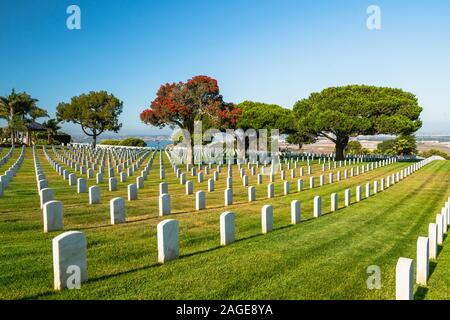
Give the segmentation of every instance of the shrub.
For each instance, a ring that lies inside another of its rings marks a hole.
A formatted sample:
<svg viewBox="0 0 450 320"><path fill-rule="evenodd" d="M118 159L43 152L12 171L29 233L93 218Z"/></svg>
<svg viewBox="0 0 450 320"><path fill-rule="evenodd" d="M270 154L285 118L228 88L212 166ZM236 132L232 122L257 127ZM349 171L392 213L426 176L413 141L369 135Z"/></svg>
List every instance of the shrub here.
<svg viewBox="0 0 450 320"><path fill-rule="evenodd" d="M128 138L121 141L119 145L124 146L129 146L142 147L146 147L146 143L144 140L136 138Z"/></svg>
<svg viewBox="0 0 450 320"><path fill-rule="evenodd" d="M106 145L119 145L121 141L120 140L110 139L105 139L107 140L103 140L101 143L101 144Z"/></svg>
<svg viewBox="0 0 450 320"><path fill-rule="evenodd" d="M356 155L361 154L363 149L361 143L358 141L350 141L347 146L345 150L347 154Z"/></svg>
<svg viewBox="0 0 450 320"><path fill-rule="evenodd" d="M64 144L70 143L72 139L70 135L62 132L59 133L55 135L52 135L52 139L53 139L55 143L61 144L65 143Z"/></svg>
<svg viewBox="0 0 450 320"><path fill-rule="evenodd" d="M435 149L430 149L432 150L424 151L419 155L423 157L426 158L433 156L440 156L446 159L446 160L450 160L450 156L446 153L442 151Z"/></svg>

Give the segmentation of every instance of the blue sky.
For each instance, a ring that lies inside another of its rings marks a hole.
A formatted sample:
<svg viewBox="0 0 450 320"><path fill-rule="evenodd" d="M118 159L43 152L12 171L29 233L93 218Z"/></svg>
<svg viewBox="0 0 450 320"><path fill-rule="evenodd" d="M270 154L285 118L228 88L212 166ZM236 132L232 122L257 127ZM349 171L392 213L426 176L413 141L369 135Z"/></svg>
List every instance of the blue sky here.
<svg viewBox="0 0 450 320"><path fill-rule="evenodd" d="M175 1L137 0L129 1L1 0L0 5L0 64L1 70L0 95L6 95L13 87L20 91L24 90L40 100L40 105L48 109L53 117L57 104L79 94L93 90L107 90L124 101L124 112L121 117L123 134L149 134L168 133L139 123L139 114L151 101L160 85L167 82L184 81L195 75L204 74L218 79L221 91L226 101L238 103L244 100L251 100L277 104L290 108L298 100L329 86L352 84L369 84L396 87L415 93L424 109L422 133L450 133L448 95L450 80L450 19L450 2L446 0L419 1L415 0L378 1L348 0L343 1L257 0L237 0L217 1L195 0ZM81 30L67 30L66 25L66 7L76 3L81 9ZM367 7L373 4L381 8L382 30L372 31L366 28ZM65 125L65 129L73 134L80 134L78 127Z"/></svg>

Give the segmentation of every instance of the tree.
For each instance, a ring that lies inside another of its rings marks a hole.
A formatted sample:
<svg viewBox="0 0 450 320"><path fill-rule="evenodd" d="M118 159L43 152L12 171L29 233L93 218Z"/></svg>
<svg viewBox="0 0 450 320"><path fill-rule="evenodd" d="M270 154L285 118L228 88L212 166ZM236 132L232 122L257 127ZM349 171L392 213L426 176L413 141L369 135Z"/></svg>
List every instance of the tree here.
<svg viewBox="0 0 450 320"><path fill-rule="evenodd" d="M233 104L225 103L219 92L218 84L216 80L206 76L196 76L186 82L173 83L162 85L158 91L155 99L151 102L150 107L144 110L140 115L140 120L146 124L156 126L161 128L166 126L175 127L185 130L190 134L190 140L187 146L187 157L188 163L193 163L194 159L193 148L194 150L194 139L193 138L195 121L206 120L212 125L223 128L229 126L233 126L240 113L239 109L235 108Z"/></svg>
<svg viewBox="0 0 450 320"><path fill-rule="evenodd" d="M282 107L278 105L261 103L260 102L244 101L236 106L242 110L242 113L237 121L236 127L240 128L244 130L252 129L256 130L265 129L269 130L278 129L281 134L295 133L295 121L291 110Z"/></svg>
<svg viewBox="0 0 450 320"><path fill-rule="evenodd" d="M400 156L417 154L417 143L415 137L412 135L401 135L395 139L387 140L377 145L377 150L382 154L393 156L394 155L398 155Z"/></svg>
<svg viewBox="0 0 450 320"><path fill-rule="evenodd" d="M49 120L43 123L43 124L47 129L47 134L48 144L51 144L52 137L56 135L57 133L61 128L59 125L59 121L56 119L49 119Z"/></svg>
<svg viewBox="0 0 450 320"><path fill-rule="evenodd" d="M361 143L358 141L350 141L347 146L345 150L347 154L351 154L355 155L362 154L362 150L363 150Z"/></svg>
<svg viewBox="0 0 450 320"><path fill-rule="evenodd" d="M289 134L287 140L288 143L298 145L299 149L302 149L303 145L308 144L312 144L316 142L317 141L317 137L311 134L303 133L302 134L299 130L297 132Z"/></svg>
<svg viewBox="0 0 450 320"><path fill-rule="evenodd" d="M418 104L417 98L412 94L399 89L360 85L352 85L348 86L328 88L319 93L312 93L309 98L297 102L293 109L298 119L298 127L308 132L328 139L336 144L336 159L342 161L345 157L344 152L350 138L358 135L399 134L411 134L415 132L421 127L420 114L422 109Z"/></svg>
<svg viewBox="0 0 450 320"><path fill-rule="evenodd" d="M414 135L401 135L401 136L394 140L394 144L393 149L397 155L404 156L417 154L417 143Z"/></svg>
<svg viewBox="0 0 450 320"><path fill-rule="evenodd" d="M25 92L17 93L13 88L9 95L0 97L0 118L5 119L8 124L8 129L10 133L11 139L11 144L15 143L16 132L20 130L26 130L25 125L26 121L28 120L27 116L45 112L46 111L36 106L38 101Z"/></svg>
<svg viewBox="0 0 450 320"><path fill-rule="evenodd" d="M297 130L294 115L291 110L282 107L278 105L249 101L244 101L236 106L243 111L237 122L236 127L245 130L254 129L258 138L259 138L259 130L266 129L269 134L271 130L279 130L279 134L286 134L295 135L292 139L290 143L300 144L308 143L312 140L315 140L312 135L302 133ZM245 149L248 150L248 140L246 137L245 144Z"/></svg>
<svg viewBox="0 0 450 320"><path fill-rule="evenodd" d="M389 139L391 140L386 140L382 142L377 145L377 150L378 150L380 154L393 155L394 155L394 146L395 140L393 139Z"/></svg>
<svg viewBox="0 0 450 320"><path fill-rule="evenodd" d="M118 99L114 95L110 94L105 91L100 91L96 92L92 91L87 94L83 94L79 96L72 97L70 103L66 103L62 102L57 105L57 118L59 121L75 123L80 125L85 134L93 138L93 146L95 149L97 142L97 137L106 131L118 132L122 126L118 119L119 116L122 112L123 106L123 102Z"/></svg>

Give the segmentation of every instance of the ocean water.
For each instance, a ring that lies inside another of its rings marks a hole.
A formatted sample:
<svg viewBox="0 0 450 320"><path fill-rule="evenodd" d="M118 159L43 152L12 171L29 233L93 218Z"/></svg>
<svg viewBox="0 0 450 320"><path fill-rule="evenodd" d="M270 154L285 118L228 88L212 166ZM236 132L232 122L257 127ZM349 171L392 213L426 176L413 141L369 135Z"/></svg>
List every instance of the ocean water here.
<svg viewBox="0 0 450 320"><path fill-rule="evenodd" d="M172 144L172 141L168 140L163 140L159 141L147 141L147 147L160 148L160 147L162 148L170 144Z"/></svg>

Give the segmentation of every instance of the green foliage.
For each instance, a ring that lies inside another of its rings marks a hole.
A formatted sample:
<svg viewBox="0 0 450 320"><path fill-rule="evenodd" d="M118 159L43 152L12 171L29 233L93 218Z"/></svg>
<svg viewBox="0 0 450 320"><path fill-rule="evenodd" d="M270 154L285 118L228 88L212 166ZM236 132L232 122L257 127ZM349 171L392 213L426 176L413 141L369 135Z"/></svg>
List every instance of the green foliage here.
<svg viewBox="0 0 450 320"><path fill-rule="evenodd" d="M146 146L146 142L144 140L137 138L127 138L123 140L109 139L107 139L102 141L101 144L106 145L126 146L144 147Z"/></svg>
<svg viewBox="0 0 450 320"><path fill-rule="evenodd" d="M118 118L122 112L123 106L123 102L118 99L113 95L109 94L105 91L101 91L95 92L91 91L90 93L77 96L72 98L70 103L66 103L62 102L57 105L57 119L60 121L70 122L79 124L86 135L93 137L94 146L95 146L97 137L106 131L118 132L122 125L119 121Z"/></svg>
<svg viewBox="0 0 450 320"><path fill-rule="evenodd" d="M351 136L365 135L392 134L396 135L401 134L407 135L416 132L422 125L420 118L422 108L418 105L417 98L412 94L399 89L360 85L352 85L348 86L328 88L319 93L312 93L309 98L297 102L293 109L298 121L298 127L307 132L321 136L333 141L336 145L337 159L341 160L344 156L344 150Z"/></svg>
<svg viewBox="0 0 450 320"><path fill-rule="evenodd" d="M242 110L241 118L238 118L236 127L244 130L251 129L259 130L260 129L268 129L266 130L278 129L281 134L291 134L296 132L296 129L294 115L291 110L282 107L278 105L248 101L244 101L236 106Z"/></svg>
<svg viewBox="0 0 450 320"><path fill-rule="evenodd" d="M347 154L357 155L358 154L362 154L362 150L363 150L361 143L358 141L350 141L347 146L345 150Z"/></svg>
<svg viewBox="0 0 450 320"><path fill-rule="evenodd" d="M101 143L103 145L119 145L121 141L122 140L108 139L104 139L106 140L102 140Z"/></svg>
<svg viewBox="0 0 450 320"><path fill-rule="evenodd" d="M408 135L402 135L395 140L394 146L394 150L398 156L399 155L403 156L406 155L412 155L417 154L417 143L415 137L416 136Z"/></svg>
<svg viewBox="0 0 450 320"><path fill-rule="evenodd" d="M382 143L378 144L377 149L379 153L392 156L395 155L403 156L406 155L412 155L417 154L417 143L415 137L412 135L402 135L395 139L383 141Z"/></svg>
<svg viewBox="0 0 450 320"><path fill-rule="evenodd" d="M18 131L26 131L26 124L31 122L40 117L48 117L47 111L37 106L38 100L33 98L25 92L17 93L13 89L9 95L0 97L0 118L6 120L8 124L8 128L11 142L15 143L15 133Z"/></svg>
<svg viewBox="0 0 450 320"><path fill-rule="evenodd" d="M317 141L317 137L313 135L309 134L304 134L299 131L298 132L292 133L288 135L287 142L290 144L294 144L298 145L300 149L306 144L312 144L316 142Z"/></svg>
<svg viewBox="0 0 450 320"><path fill-rule="evenodd" d="M450 156L446 153L442 151L435 149L430 149L432 150L425 151L421 153L420 152L420 156L425 157L423 158L428 158L434 156L440 156L447 160L450 160Z"/></svg>
<svg viewBox="0 0 450 320"><path fill-rule="evenodd" d="M144 140L137 138L127 138L123 140L120 143L121 146L131 146L140 147L144 147L146 146L146 142Z"/></svg>
<svg viewBox="0 0 450 320"><path fill-rule="evenodd" d="M386 154L389 152L387 151L392 151L394 147L395 140L393 139L389 139L391 140L386 140L382 142L377 145L377 150L382 154Z"/></svg>
<svg viewBox="0 0 450 320"><path fill-rule="evenodd" d="M56 142L60 144L66 144L71 142L72 141L72 137L68 134L61 132L60 132L57 134L52 136L53 141Z"/></svg>

